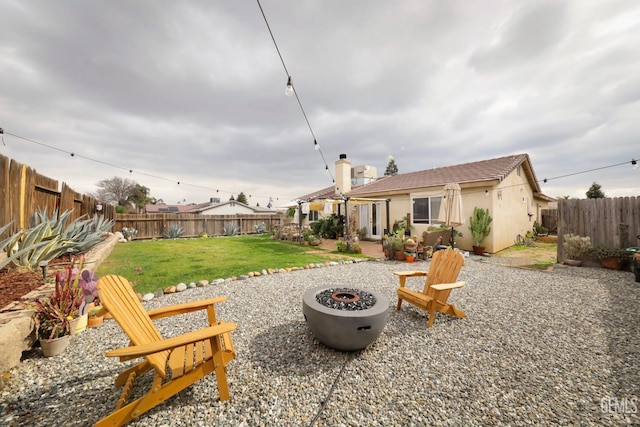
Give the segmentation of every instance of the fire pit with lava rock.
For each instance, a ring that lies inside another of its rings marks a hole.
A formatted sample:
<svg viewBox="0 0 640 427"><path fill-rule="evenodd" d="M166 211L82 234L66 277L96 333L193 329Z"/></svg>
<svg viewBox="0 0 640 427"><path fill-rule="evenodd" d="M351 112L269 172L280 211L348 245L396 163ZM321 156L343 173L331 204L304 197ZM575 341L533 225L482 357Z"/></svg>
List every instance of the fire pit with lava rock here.
<svg viewBox="0 0 640 427"><path fill-rule="evenodd" d="M363 349L377 339L383 330L387 319L389 303L388 299L378 293L368 290L339 287L330 287L322 286L307 290L303 296L303 314L311 330L318 340L332 348L343 351L353 351Z"/></svg>

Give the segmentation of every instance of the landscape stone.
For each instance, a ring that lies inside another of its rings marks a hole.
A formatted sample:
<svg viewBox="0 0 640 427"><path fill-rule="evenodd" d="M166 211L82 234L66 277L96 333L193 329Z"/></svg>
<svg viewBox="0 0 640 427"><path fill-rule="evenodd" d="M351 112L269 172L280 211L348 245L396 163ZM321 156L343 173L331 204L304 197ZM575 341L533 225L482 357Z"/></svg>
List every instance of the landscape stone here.
<svg viewBox="0 0 640 427"><path fill-rule="evenodd" d="M187 285L185 283L181 283L176 286L176 290L177 292L181 292L187 289ZM194 285L195 287L195 284Z"/></svg>
<svg viewBox="0 0 640 427"><path fill-rule="evenodd" d="M151 300L156 296L152 293L146 293L148 294L144 294L142 298L143 301L149 301Z"/></svg>

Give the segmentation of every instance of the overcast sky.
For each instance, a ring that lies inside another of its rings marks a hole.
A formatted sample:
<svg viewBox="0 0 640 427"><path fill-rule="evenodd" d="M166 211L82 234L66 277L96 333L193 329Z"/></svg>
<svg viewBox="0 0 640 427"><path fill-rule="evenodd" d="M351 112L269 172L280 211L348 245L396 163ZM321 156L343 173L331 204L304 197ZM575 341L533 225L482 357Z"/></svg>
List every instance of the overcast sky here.
<svg viewBox="0 0 640 427"><path fill-rule="evenodd" d="M640 1L575 1L379 1L261 0L262 6L321 151L314 151L312 134L295 98L284 96L287 77L256 0L192 1L48 1L3 0L0 6L0 125L6 131L0 152L82 192L94 192L99 180L122 175L150 188L151 195L168 203L207 201L211 196L227 200L243 191L251 203L283 205L296 197L332 185L335 160L344 152L355 166L368 164L383 174L391 154L402 173L528 152L546 195L582 197L593 181L600 183L607 196L640 196L640 168L632 170L631 159L640 159ZM620 163L625 165L559 178Z"/></svg>

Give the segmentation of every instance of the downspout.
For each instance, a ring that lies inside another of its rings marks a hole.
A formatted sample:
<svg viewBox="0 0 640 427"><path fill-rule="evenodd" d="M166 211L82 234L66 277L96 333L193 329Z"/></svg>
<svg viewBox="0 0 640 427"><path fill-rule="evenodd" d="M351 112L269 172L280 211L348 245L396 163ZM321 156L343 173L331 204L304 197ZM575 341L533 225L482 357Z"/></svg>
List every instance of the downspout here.
<svg viewBox="0 0 640 427"><path fill-rule="evenodd" d="M349 197L345 197L344 199L345 209L345 229L343 232L347 246L347 252L349 252L351 248L350 249L350 245L351 237L349 231L349 216L348 205Z"/></svg>
<svg viewBox="0 0 640 427"><path fill-rule="evenodd" d="M390 203L391 199L386 199L386 234L389 235L390 233Z"/></svg>
<svg viewBox="0 0 640 427"><path fill-rule="evenodd" d="M302 241L302 211L301 207L303 202L302 201L298 201L298 206L299 224L299 236L298 238L299 242Z"/></svg>

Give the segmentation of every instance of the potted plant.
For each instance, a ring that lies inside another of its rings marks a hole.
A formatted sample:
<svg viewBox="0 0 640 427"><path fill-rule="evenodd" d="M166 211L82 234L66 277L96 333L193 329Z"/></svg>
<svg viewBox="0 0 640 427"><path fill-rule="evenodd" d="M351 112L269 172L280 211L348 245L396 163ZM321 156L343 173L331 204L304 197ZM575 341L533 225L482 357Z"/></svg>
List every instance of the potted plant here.
<svg viewBox="0 0 640 427"><path fill-rule="evenodd" d="M401 261L405 261L404 248L403 230L398 230L393 234L393 238L391 239L392 249L395 259Z"/></svg>
<svg viewBox="0 0 640 427"><path fill-rule="evenodd" d="M71 322L82 300L82 293L79 287L74 288L72 282L69 278L71 270L69 267L67 277L63 276L63 272L57 272L54 290L49 298L35 300L36 317L35 315L36 331L45 357L50 357L61 353L67 348L72 331Z"/></svg>
<svg viewBox="0 0 640 427"><path fill-rule="evenodd" d="M584 237L570 233L563 236L563 246L565 258L564 263L568 265L576 266L580 266L582 262L582 259L592 251L592 245L589 237Z"/></svg>
<svg viewBox="0 0 640 427"><path fill-rule="evenodd" d="M102 325L104 321L104 315L101 314L103 307L99 305L91 308L88 313L88 327L90 328L97 327Z"/></svg>
<svg viewBox="0 0 640 427"><path fill-rule="evenodd" d="M413 263L414 261L414 253L408 252L404 252L405 258L408 263Z"/></svg>
<svg viewBox="0 0 640 427"><path fill-rule="evenodd" d="M492 221L492 218L489 213L489 209L482 209L474 206L473 214L470 218L468 227L472 235L473 249L475 255L483 255L485 248L482 244L491 231L490 225Z"/></svg>
<svg viewBox="0 0 640 427"><path fill-rule="evenodd" d="M600 262L603 267L616 270L622 270L627 266L631 258L631 253L623 249L606 246L598 246L593 250L593 254Z"/></svg>
<svg viewBox="0 0 640 427"><path fill-rule="evenodd" d="M396 259L399 260L404 260L404 241L402 235L402 231L396 231L384 236L383 243L383 250L387 259L392 260Z"/></svg>

